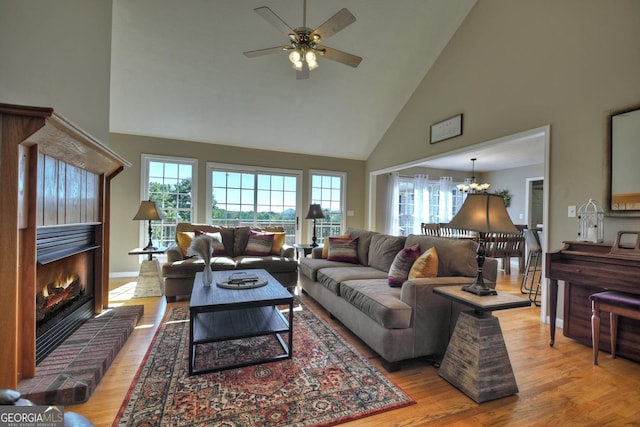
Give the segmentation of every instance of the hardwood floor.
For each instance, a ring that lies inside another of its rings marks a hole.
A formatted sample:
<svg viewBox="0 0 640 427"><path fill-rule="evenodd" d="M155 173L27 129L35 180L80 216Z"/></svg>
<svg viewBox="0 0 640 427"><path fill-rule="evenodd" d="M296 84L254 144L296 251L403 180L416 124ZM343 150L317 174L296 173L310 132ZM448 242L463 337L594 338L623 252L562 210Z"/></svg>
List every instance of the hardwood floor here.
<svg viewBox="0 0 640 427"><path fill-rule="evenodd" d="M640 364L621 358L613 360L607 352L600 355L598 366L592 365L592 349L562 336L562 330L557 331L555 347L549 347L549 326L540 322L540 309L532 305L528 308L513 309L495 313L500 321L519 390L516 395L478 405L439 376L436 369L423 360L407 361L399 371L387 375L416 401L415 405L343 424L347 426L528 426L534 425L565 426L605 426L640 425ZM144 304L144 317L117 357L90 400L86 404L69 406L64 409L82 413L94 422L96 426L111 426L140 363L144 356L167 306L163 298L141 298L111 304ZM379 359L373 352L336 321L328 318L323 310L304 294L303 301L315 310L378 367L382 369ZM498 290L519 294L521 276L516 274L517 266L510 277L499 272Z"/></svg>

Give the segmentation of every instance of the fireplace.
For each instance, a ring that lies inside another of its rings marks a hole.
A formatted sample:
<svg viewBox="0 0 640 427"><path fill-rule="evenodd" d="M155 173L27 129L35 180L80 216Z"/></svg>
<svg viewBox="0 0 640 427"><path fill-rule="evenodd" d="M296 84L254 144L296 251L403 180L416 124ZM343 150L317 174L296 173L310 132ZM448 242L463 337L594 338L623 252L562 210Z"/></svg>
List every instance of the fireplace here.
<svg viewBox="0 0 640 427"><path fill-rule="evenodd" d="M53 280L40 278L39 274L44 266L62 259L86 252L87 273L71 272L73 282L77 276L87 298L93 300L91 313L100 313L108 304L108 288L110 233L111 181L130 163L93 137L50 108L14 105L0 103L0 200L2 204L2 219L0 223L0 252L3 258L0 264L0 362L0 383L3 387L17 389L19 381L36 377L36 295ZM61 230L69 231L79 239L69 239L49 234ZM49 305L59 298L51 298ZM57 289L50 294L61 292Z"/></svg>
<svg viewBox="0 0 640 427"><path fill-rule="evenodd" d="M38 229L36 243L37 254L35 311L36 329L36 363L40 362L80 326L94 314L95 250L100 247L96 244L94 225L75 225L43 228Z"/></svg>

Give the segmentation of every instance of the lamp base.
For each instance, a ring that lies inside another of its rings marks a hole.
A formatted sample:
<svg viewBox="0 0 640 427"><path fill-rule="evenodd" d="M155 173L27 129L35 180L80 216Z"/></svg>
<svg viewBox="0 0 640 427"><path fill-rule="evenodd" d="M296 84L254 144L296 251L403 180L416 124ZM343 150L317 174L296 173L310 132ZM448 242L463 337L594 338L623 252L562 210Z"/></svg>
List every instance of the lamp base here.
<svg viewBox="0 0 640 427"><path fill-rule="evenodd" d="M147 251L151 250L155 250L157 249L153 244L151 240L150 239L146 247L143 248L143 250Z"/></svg>
<svg viewBox="0 0 640 427"><path fill-rule="evenodd" d="M487 287L483 284L481 285L475 284L471 284L473 285L463 286L461 290L472 293L479 296L497 295L497 291L493 289Z"/></svg>

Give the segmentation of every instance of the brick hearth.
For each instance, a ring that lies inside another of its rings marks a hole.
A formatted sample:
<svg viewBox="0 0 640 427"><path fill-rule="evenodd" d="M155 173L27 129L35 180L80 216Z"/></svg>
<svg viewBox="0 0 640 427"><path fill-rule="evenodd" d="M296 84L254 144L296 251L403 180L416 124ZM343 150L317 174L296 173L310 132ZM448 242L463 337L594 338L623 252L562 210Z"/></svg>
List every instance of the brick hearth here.
<svg viewBox="0 0 640 427"><path fill-rule="evenodd" d="M18 389L23 397L42 405L68 405L81 403L87 401L141 318L144 308L141 304L110 309L88 320L40 363L37 365L35 377L23 380L19 384Z"/></svg>

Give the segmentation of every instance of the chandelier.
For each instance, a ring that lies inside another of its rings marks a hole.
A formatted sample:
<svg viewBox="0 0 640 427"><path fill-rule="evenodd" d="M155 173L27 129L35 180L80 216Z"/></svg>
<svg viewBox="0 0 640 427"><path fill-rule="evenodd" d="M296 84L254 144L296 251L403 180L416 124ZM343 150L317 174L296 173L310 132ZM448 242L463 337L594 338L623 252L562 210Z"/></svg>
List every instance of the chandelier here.
<svg viewBox="0 0 640 427"><path fill-rule="evenodd" d="M472 174L471 178L465 178L464 183L456 186L459 191L466 192L474 193L479 192L486 192L491 184L487 183L480 184L476 182L475 173L475 164L476 158L471 158L472 164Z"/></svg>

